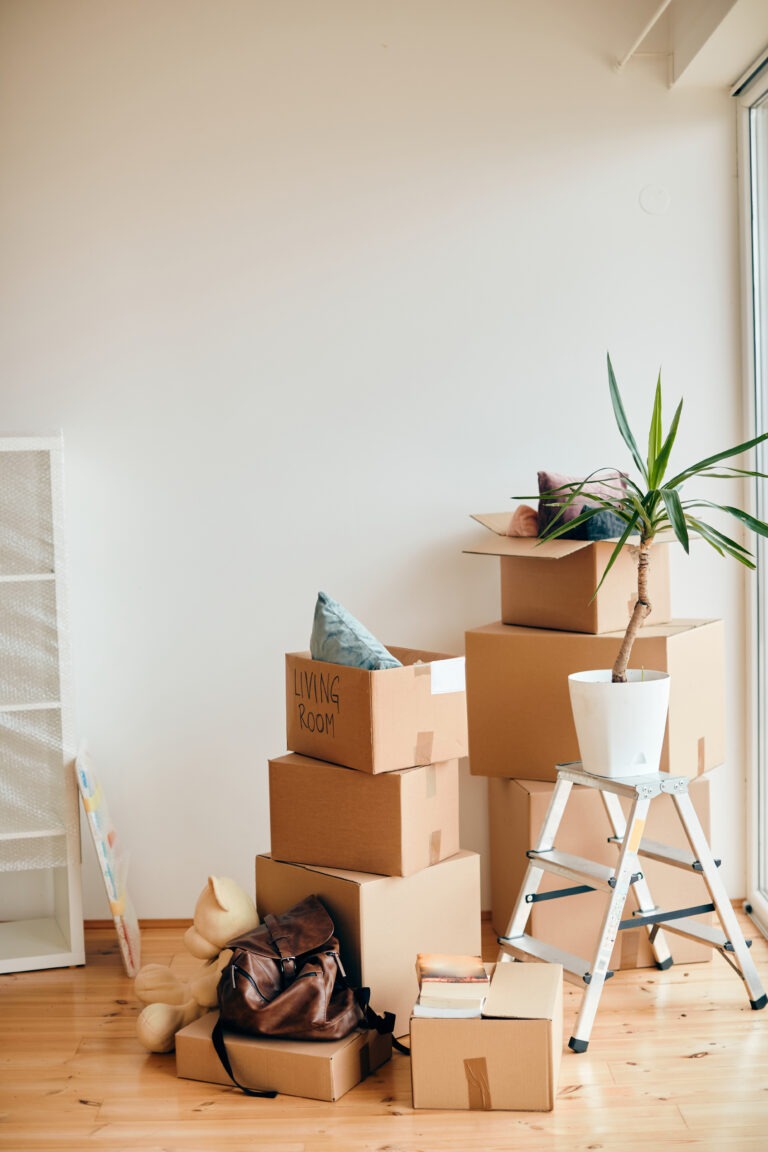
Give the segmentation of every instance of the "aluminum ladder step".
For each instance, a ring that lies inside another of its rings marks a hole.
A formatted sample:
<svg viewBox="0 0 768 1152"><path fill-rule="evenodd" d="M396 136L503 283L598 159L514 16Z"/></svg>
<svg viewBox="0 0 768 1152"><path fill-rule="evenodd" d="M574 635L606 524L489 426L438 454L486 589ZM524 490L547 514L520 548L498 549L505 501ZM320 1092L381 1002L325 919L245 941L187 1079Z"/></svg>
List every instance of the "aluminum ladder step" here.
<svg viewBox="0 0 768 1152"><path fill-rule="evenodd" d="M544 942L527 934L516 937L498 937L498 944L503 951L511 956L520 953L548 963L560 964L565 972L588 985L591 978L591 962L575 955ZM613 977L613 971L608 971L605 978Z"/></svg>
<svg viewBox="0 0 768 1152"><path fill-rule="evenodd" d="M732 945L723 932L712 926L697 921L691 918L678 918L680 919L665 922L663 926L665 931L673 933L702 942L721 951L732 951ZM752 941L746 938L745 943L747 947L751 947Z"/></svg>
<svg viewBox="0 0 768 1152"><path fill-rule="evenodd" d="M568 853L554 849L540 850L532 849L527 852L528 857L534 866L548 872L560 875L570 879L588 880L591 886L610 893L615 886L615 870L611 867Z"/></svg>
<svg viewBox="0 0 768 1152"><path fill-rule="evenodd" d="M702 866L693 854L683 849L677 848L654 840L643 838L637 850L637 855L671 865L686 870L702 871ZM622 846L623 840L618 837L610 837L609 842ZM715 866L720 867L722 861L718 858L714 859Z"/></svg>

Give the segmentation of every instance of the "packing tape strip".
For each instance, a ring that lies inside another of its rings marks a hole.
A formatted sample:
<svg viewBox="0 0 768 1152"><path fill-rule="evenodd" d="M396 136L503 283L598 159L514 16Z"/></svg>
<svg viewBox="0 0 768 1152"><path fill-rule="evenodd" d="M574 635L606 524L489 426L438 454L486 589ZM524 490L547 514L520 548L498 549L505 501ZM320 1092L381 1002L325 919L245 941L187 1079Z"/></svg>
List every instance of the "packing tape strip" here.
<svg viewBox="0 0 768 1152"><path fill-rule="evenodd" d="M431 763L425 766L425 796L428 800L436 796L437 790L437 769L435 764Z"/></svg>
<svg viewBox="0 0 768 1152"><path fill-rule="evenodd" d="M433 830L430 836L429 849L429 862L431 866L440 862L441 858L440 850L441 848L441 830Z"/></svg>
<svg viewBox="0 0 768 1152"><path fill-rule="evenodd" d="M485 1058L478 1057L464 1059L464 1069L468 1093L468 1106L470 1110L492 1110L492 1103L488 1075L487 1062Z"/></svg>
<svg viewBox="0 0 768 1152"><path fill-rule="evenodd" d="M697 770L699 774L703 773L706 768L706 738L702 736L698 739L697 756Z"/></svg>
<svg viewBox="0 0 768 1152"><path fill-rule="evenodd" d="M434 740L434 731L417 732L416 742L414 752L415 764L421 766L430 765L433 761L432 751Z"/></svg>
<svg viewBox="0 0 768 1152"><path fill-rule="evenodd" d="M431 664L426 662L421 661L412 665L411 665L414 675L419 676L427 676L431 678Z"/></svg>
<svg viewBox="0 0 768 1152"><path fill-rule="evenodd" d="M629 851L636 853L639 847L645 826L645 819L636 819L630 829Z"/></svg>

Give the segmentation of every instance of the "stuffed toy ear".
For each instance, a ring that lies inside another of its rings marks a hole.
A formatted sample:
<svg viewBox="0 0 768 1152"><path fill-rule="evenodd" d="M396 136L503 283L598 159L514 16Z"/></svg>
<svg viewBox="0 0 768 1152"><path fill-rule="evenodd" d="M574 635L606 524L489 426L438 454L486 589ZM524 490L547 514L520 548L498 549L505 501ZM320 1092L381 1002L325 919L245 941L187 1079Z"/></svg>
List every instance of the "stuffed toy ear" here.
<svg viewBox="0 0 768 1152"><path fill-rule="evenodd" d="M226 890L226 885L219 882L218 878L214 876L208 876L208 887L214 899L220 908L224 911L230 911L230 905L227 899Z"/></svg>
<svg viewBox="0 0 768 1152"><path fill-rule="evenodd" d="M209 876L206 886L202 891L196 905L192 926L185 937L186 945L191 953L201 959L209 959L217 955L227 942L257 926L259 919L254 902L236 882L228 877Z"/></svg>

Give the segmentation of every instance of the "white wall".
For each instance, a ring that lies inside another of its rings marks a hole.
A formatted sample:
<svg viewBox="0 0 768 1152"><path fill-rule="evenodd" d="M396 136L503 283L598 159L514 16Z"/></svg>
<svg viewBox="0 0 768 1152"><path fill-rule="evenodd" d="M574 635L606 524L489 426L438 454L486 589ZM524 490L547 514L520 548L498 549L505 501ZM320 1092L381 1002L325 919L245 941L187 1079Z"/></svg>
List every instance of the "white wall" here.
<svg viewBox="0 0 768 1152"><path fill-rule="evenodd" d="M6 0L0 9L1 432L64 432L66 453L70 594L78 720L131 860L130 889L140 917L188 917L208 872L231 875L250 888L255 854L269 848L266 759L284 752L283 653L307 645L317 589L339 598L385 642L462 652L464 630L497 618L497 562L461 552L478 531L469 513L505 509L544 466L573 471L627 462L608 408L604 356L609 348L632 416L645 425L660 364L671 403L686 395L680 462L741 438L734 109L721 91L668 91L664 59L637 58L619 76L612 67L639 31L635 7L580 0ZM728 637L728 763L716 780L714 845L723 855L730 894L744 894L744 626L742 574L701 547L693 560L674 561L676 614L725 617ZM465 776L465 847L485 846L484 781ZM86 916L103 917L107 909L90 846L86 844ZM669 192L667 213L646 215L637 198L648 184Z"/></svg>

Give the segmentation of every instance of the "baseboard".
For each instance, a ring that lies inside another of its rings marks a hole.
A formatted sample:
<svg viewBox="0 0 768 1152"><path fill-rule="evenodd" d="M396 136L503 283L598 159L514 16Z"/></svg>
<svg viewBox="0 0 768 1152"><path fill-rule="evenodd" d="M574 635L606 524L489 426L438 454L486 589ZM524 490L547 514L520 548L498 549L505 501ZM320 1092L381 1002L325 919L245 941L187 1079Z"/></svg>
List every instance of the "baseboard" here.
<svg viewBox="0 0 768 1152"><path fill-rule="evenodd" d="M157 919L139 919L139 929L168 929L184 931L193 924L192 919L172 919L161 918ZM97 930L102 929L114 928L114 921L110 919L90 919L84 921L84 928Z"/></svg>

